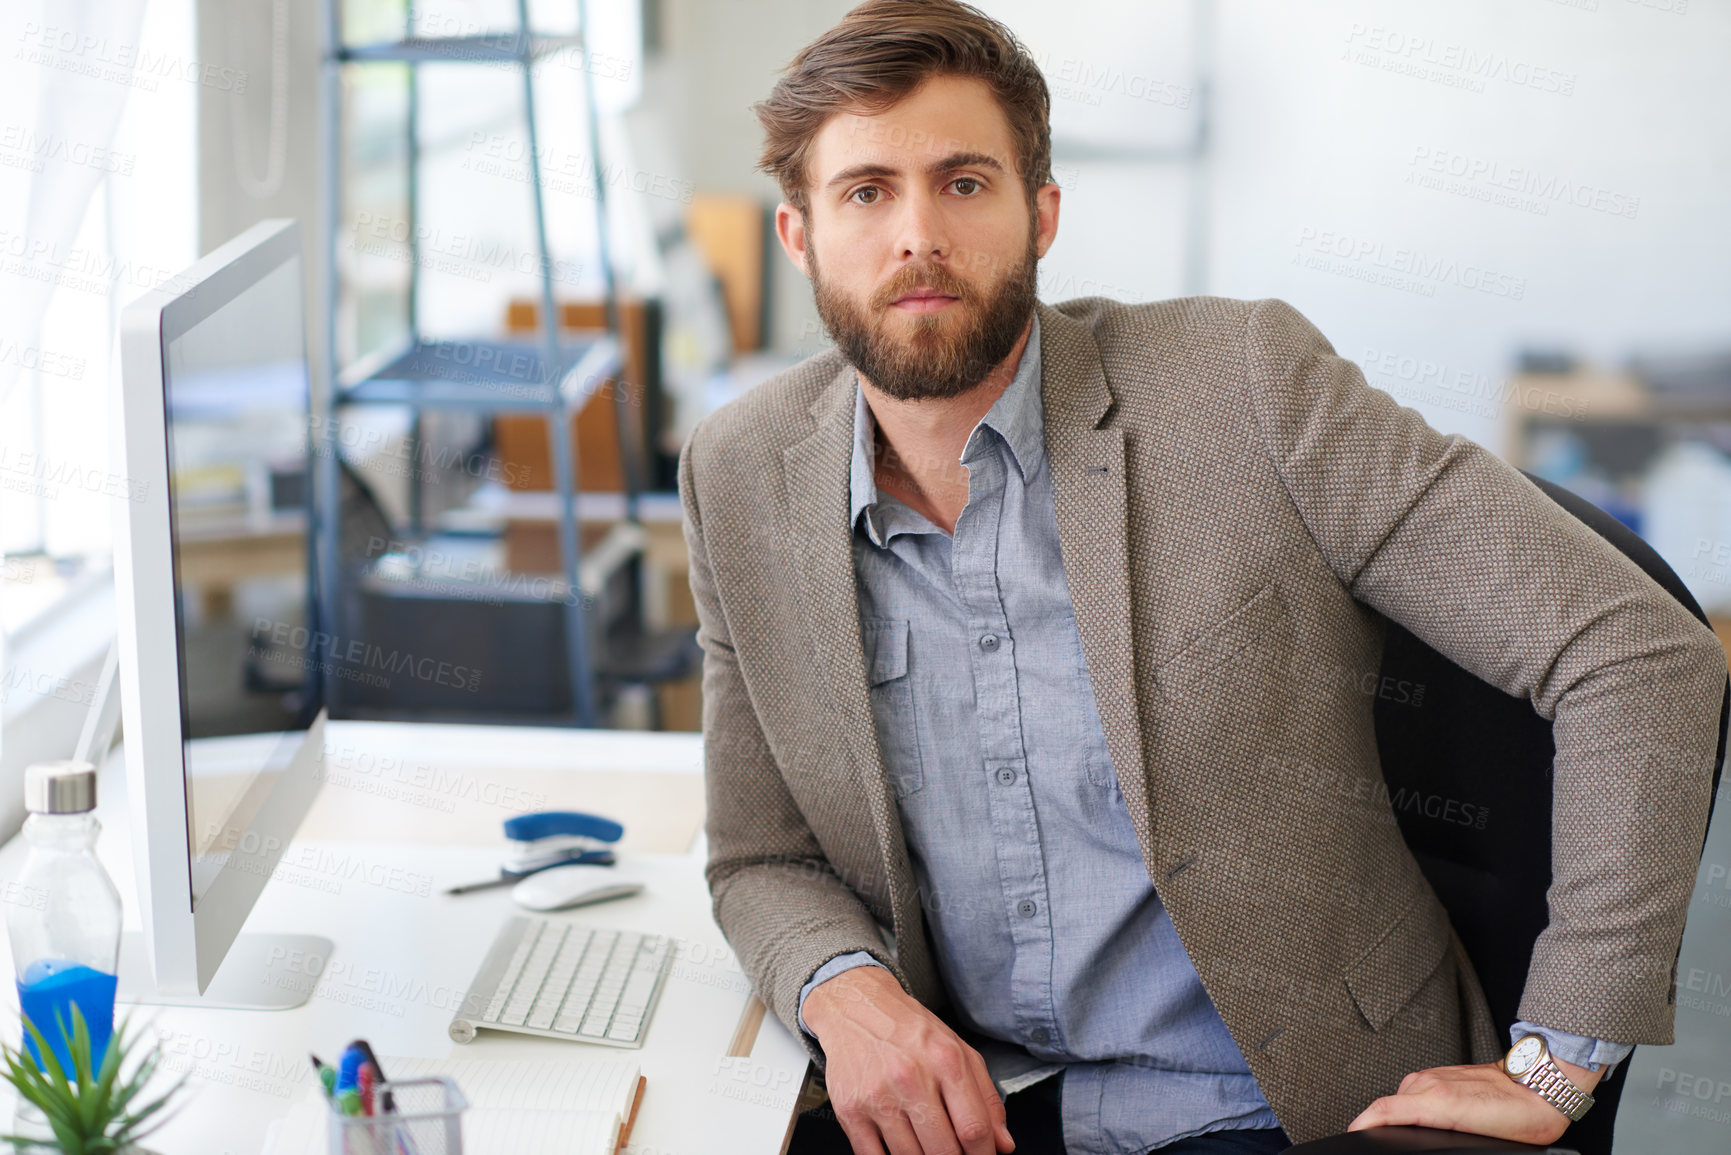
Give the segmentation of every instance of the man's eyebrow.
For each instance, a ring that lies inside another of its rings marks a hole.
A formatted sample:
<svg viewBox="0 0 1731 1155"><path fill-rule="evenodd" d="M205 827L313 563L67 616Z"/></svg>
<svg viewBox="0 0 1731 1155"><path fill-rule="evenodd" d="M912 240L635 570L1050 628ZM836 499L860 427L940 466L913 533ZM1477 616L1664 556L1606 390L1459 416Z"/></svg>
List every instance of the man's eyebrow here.
<svg viewBox="0 0 1731 1155"><path fill-rule="evenodd" d="M998 159L989 153L966 151L948 154L925 166L924 172L929 175L966 167L991 168L1001 173L1005 168ZM830 189L869 177L887 177L896 175L899 170L891 166L879 163L863 163L841 170L826 183L825 188Z"/></svg>

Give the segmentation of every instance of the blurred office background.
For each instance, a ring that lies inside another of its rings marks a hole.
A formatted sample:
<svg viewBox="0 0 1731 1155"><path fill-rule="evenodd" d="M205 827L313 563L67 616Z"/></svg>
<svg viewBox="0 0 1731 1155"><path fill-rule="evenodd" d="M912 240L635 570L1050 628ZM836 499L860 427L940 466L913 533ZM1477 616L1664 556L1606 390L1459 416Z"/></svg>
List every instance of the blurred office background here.
<svg viewBox="0 0 1731 1155"><path fill-rule="evenodd" d="M546 606L563 596L546 417L325 406L331 376L419 332L438 339L534 338L547 282L565 333L613 329L625 366L580 404L573 423L582 529L605 619L590 624L620 646L597 670L603 724L696 729L699 707L672 461L700 416L825 344L806 285L773 242L774 184L754 170L760 134L750 110L794 52L846 12L845 0L589 0L590 28L578 29L574 0L529 3L534 28L585 40L547 51L532 68L538 134L530 146L521 69L498 56L518 25L513 0L357 1L341 5L342 43L467 36L473 58L416 65L328 61L326 4L307 0L24 0L0 22L0 549L4 554L4 765L23 764L78 721L111 629L110 517L126 486L108 464L107 416L121 306L261 218L302 221L315 408L345 462L345 631L388 648L420 645L478 677L345 684L352 716L542 721L566 716L569 677ZM1731 102L1725 68L1731 5L1689 0L984 0L1034 51L1049 81L1062 225L1039 278L1044 301L1091 295L1143 302L1192 293L1289 300L1400 403L1593 500L1648 537L1720 623L1731 623ZM213 631L240 632L293 621L305 565L304 468L269 433L214 424L184 478L210 515L192 612ZM1731 839L1722 820L1706 857L1683 975L1678 1048L1642 1052L1626 1132L1667 1150L1724 1149L1731 1134L1731 1097L1696 1096L1693 1087L1725 1088L1731 970L1700 943L1731 944ZM550 267L537 246L530 158L538 159ZM249 675L269 689L268 659Z"/></svg>

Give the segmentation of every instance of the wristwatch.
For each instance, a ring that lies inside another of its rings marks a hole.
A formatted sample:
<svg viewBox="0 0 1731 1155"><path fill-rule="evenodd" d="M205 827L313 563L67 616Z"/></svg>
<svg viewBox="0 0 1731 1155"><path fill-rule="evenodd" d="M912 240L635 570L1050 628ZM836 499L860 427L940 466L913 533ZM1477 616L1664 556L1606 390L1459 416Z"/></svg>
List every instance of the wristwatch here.
<svg viewBox="0 0 1731 1155"><path fill-rule="evenodd" d="M1536 1034L1527 1034L1517 1041L1500 1063L1500 1067L1512 1079L1530 1088L1574 1122L1580 1121L1595 1101L1592 1096L1580 1090L1553 1061L1544 1038Z"/></svg>

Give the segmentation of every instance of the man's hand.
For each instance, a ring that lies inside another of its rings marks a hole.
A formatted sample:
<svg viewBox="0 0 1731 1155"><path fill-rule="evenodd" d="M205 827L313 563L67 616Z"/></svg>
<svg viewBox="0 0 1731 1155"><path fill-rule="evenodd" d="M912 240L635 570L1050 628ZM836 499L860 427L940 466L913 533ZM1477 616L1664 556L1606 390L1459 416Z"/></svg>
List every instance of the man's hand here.
<svg viewBox="0 0 1731 1155"><path fill-rule="evenodd" d="M1014 1150L1002 1102L978 1053L902 988L890 972L874 965L847 970L811 989L801 1013L826 1052L826 1086L838 1120L857 1155L942 1155L993 1155Z"/></svg>
<svg viewBox="0 0 1731 1155"><path fill-rule="evenodd" d="M1562 1136L1570 1119L1536 1092L1510 1078L1496 1063L1479 1065L1441 1067L1407 1074L1395 1095L1377 1099L1349 1125L1348 1131L1391 1125L1414 1125L1462 1131L1534 1144L1550 1144ZM1583 1091L1590 1093L1602 1075L1553 1057L1553 1061Z"/></svg>

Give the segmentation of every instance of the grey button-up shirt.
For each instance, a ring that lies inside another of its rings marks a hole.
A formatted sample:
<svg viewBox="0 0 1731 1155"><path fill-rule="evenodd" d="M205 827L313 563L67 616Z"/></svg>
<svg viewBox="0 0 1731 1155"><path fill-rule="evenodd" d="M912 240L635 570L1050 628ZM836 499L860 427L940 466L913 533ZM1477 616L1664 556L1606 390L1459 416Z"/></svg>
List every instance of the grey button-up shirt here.
<svg viewBox="0 0 1731 1155"><path fill-rule="evenodd" d="M1273 1127L1278 1124L1190 963L1149 877L1107 750L1066 583L1045 453L1037 318L1015 377L969 438L961 460L969 468L969 499L951 536L900 501L876 490L873 470L875 423L862 394L857 397L851 488L858 604L876 726L942 973L963 1027L976 1034L994 1078L1006 1092L1064 1068L1063 1118L1066 1148L1073 1153L1137 1153L1178 1136L1226 1127ZM826 965L833 974L859 959L844 955Z"/></svg>
<svg viewBox="0 0 1731 1155"><path fill-rule="evenodd" d="M1065 1148L1077 1155L1136 1155L1186 1135L1229 1128L1272 1128L1279 1124L1202 985L1149 876L1107 749L1067 586L1044 443L1037 316L1015 377L967 439L961 460L969 469L969 498L951 535L874 484L875 420L857 384L851 510L859 614L876 729L941 971L964 1035L980 1050L1000 1091L1008 1094L1062 1069ZM861 951L825 962L800 993L853 966L876 964Z"/></svg>

